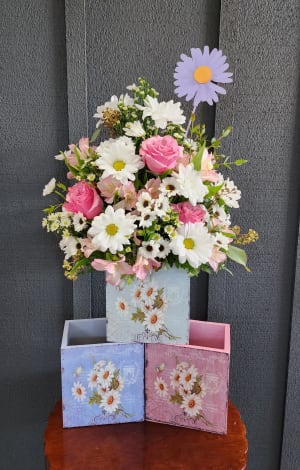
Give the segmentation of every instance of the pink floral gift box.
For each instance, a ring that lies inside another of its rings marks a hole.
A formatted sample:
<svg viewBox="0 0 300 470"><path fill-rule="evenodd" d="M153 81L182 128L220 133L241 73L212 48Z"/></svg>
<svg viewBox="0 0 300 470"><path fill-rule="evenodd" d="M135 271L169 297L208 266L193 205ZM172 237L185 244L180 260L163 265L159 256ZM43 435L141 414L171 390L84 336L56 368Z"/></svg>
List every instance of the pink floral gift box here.
<svg viewBox="0 0 300 470"><path fill-rule="evenodd" d="M196 321L190 320L190 345L150 344L145 345L145 382L146 404L146 420L159 422L223 434L227 433L227 419L230 349L230 326L226 324Z"/></svg>
<svg viewBox="0 0 300 470"><path fill-rule="evenodd" d="M140 421L144 421L144 345L136 343L130 344L106 343L106 318L97 319L71 320L65 322L64 330L61 348L61 363L63 418L63 427L74 427Z"/></svg>

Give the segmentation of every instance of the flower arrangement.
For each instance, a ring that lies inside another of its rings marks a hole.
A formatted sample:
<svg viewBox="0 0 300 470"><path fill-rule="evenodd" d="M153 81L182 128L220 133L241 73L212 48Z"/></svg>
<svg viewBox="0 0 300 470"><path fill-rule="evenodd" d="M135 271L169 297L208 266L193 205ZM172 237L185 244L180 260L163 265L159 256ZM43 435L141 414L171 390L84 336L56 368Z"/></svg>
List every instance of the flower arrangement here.
<svg viewBox="0 0 300 470"><path fill-rule="evenodd" d="M222 174L220 170L242 165L246 160L231 161L219 152L222 141L231 131L230 127L224 130L219 137L208 138L204 124L195 123L195 111L200 102L211 104L218 101L218 95L227 93L216 83L227 83L232 81L226 60L221 51L214 49L210 52L207 46L203 50L191 48L191 57L182 54L174 73L177 95L193 101L193 109L187 128L183 127L186 121L180 102L158 102L158 92L145 80L139 77L138 84L127 87L131 94L116 96L98 108L94 116L97 120L96 129L91 139L83 136L77 145L71 144L68 150L54 157L64 162L68 171L67 177L71 183L68 187L52 178L44 188L43 195L54 194L60 199L45 209L42 225L50 232L55 232L60 238L59 245L65 256L63 265L66 277L74 281L80 273L93 270L106 271L106 281L117 286L121 279L135 277L143 281L151 271L167 266L181 267L191 275L197 275L200 271L215 272L227 268L227 261L231 259L241 264L248 270L245 251L235 245L248 243L257 239L257 234L253 230L241 235L238 227L231 227L230 210L238 207L241 193L232 180ZM109 137L96 144L102 129Z"/></svg>

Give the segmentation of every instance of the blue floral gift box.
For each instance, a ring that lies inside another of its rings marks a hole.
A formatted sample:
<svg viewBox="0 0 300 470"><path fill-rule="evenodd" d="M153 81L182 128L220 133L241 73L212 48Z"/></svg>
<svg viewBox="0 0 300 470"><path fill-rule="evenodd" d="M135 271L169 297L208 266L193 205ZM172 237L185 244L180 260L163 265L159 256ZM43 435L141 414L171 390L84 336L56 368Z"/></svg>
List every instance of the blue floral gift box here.
<svg viewBox="0 0 300 470"><path fill-rule="evenodd" d="M140 421L144 421L144 348L143 344L134 343L130 344L106 343L106 318L99 319L75 320L66 321L63 336L61 348L63 422L63 427L74 427Z"/></svg>

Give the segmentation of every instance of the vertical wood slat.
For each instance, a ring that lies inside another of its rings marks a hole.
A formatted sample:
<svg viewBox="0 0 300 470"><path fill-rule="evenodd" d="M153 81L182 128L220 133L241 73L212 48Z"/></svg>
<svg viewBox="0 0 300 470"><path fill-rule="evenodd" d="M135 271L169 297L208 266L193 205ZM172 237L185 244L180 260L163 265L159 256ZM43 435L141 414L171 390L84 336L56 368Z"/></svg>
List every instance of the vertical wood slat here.
<svg viewBox="0 0 300 470"><path fill-rule="evenodd" d="M281 466L281 470L293 470L299 467L300 416L300 410L299 406L300 400L300 359L299 348L300 326L300 226L299 228L298 247L296 271L295 277L293 306L291 326L291 332L289 358L289 365L287 385L283 439L282 445Z"/></svg>
<svg viewBox="0 0 300 470"><path fill-rule="evenodd" d="M256 469L272 470L280 466L283 423L286 419L285 447L282 456L282 470L300 468L299 435L299 420L294 410L298 402L294 385L299 384L299 362L296 358L296 339L299 335L299 293L295 295L293 321L290 325L293 292L295 255L298 229L297 218L299 207L299 143L295 145L295 120L298 83L298 71L297 62L299 51L298 31L299 19L299 1L287 0L284 5L278 0L243 2L236 0L222 0L220 31L220 47L228 57L234 76L234 84L228 88L228 94L217 106L216 128L220 130L228 125L233 124L233 134L225 143L224 153L233 157L241 156L249 160L248 166L233 171L230 176L242 191L241 210L234 212L234 220L245 232L250 226L258 230L260 238L256 244L248 247L250 274L232 265L234 276L225 273L209 280L209 320L230 321L232 328L232 356L230 389L231 397L238 406L246 423L249 441L249 470ZM289 385L285 411L286 379L291 326L290 368ZM293 464L289 467L287 463L292 454ZM299 272L295 281L299 284Z"/></svg>
<svg viewBox="0 0 300 470"><path fill-rule="evenodd" d="M67 65L68 101L69 131L69 136L70 142L75 143L84 135L89 136L88 120L87 85L86 41L86 0L65 0L66 31ZM91 275L87 274L78 278L73 284L73 310L74 318L88 318L92 316L91 307Z"/></svg>

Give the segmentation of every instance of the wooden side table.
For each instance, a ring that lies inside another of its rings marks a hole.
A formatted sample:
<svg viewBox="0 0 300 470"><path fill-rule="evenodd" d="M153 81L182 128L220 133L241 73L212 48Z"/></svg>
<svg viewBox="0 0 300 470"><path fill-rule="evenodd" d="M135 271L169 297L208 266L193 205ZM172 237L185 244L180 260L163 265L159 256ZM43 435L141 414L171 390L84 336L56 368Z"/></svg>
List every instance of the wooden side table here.
<svg viewBox="0 0 300 470"><path fill-rule="evenodd" d="M45 434L45 447L46 469L51 470L194 470L241 470L246 468L248 446L245 426L241 419L239 410L229 401L228 432L226 436L162 424L147 422L63 429L62 424L61 400L56 405L49 418Z"/></svg>

